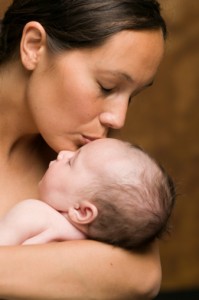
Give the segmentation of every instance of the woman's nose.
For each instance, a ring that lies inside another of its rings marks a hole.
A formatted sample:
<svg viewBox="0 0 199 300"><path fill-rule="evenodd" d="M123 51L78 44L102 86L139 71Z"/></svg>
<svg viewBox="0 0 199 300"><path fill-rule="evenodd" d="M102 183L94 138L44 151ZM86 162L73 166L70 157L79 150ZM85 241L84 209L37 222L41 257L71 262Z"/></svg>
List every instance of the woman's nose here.
<svg viewBox="0 0 199 300"><path fill-rule="evenodd" d="M57 158L57 160L67 160L71 158L75 155L76 152L75 151L71 151L63 150L59 152Z"/></svg>
<svg viewBox="0 0 199 300"><path fill-rule="evenodd" d="M101 113L99 118L102 125L108 127L108 128L119 129L123 127L125 123L126 116L128 107L128 103L117 104L112 103L109 108L105 108L107 109Z"/></svg>

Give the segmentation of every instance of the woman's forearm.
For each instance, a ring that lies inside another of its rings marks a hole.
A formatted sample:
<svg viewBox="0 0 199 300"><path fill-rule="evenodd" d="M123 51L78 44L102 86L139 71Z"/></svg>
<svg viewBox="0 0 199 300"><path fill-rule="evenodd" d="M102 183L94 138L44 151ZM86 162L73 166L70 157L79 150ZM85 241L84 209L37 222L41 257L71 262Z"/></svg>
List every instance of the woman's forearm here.
<svg viewBox="0 0 199 300"><path fill-rule="evenodd" d="M55 299L74 300L83 299L87 300L92 299L106 300L117 299L151 299L157 292L159 288L161 277L161 271L157 246L155 243L144 251L132 254L123 250L107 245L87 240L85 241L78 241L29 246L4 247L0 247L0 298L5 299L46 299L51 300Z"/></svg>

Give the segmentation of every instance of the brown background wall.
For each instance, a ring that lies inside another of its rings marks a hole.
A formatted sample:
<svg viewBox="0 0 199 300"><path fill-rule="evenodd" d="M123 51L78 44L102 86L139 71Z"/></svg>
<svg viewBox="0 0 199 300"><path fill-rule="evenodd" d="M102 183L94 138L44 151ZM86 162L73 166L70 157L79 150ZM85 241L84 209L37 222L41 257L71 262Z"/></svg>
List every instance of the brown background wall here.
<svg viewBox="0 0 199 300"><path fill-rule="evenodd" d="M167 290L174 289L199 288L199 1L191 0L161 0L164 10L164 14L168 24L169 32L166 54L153 87L148 90L137 97L129 112L127 124L120 136L139 143L154 156L159 159L174 178L177 184L177 189L179 194L175 210L173 224L174 228L171 237L165 241L161 243L161 251L163 270L163 278L162 289Z"/></svg>
<svg viewBox="0 0 199 300"><path fill-rule="evenodd" d="M163 277L162 290L178 289L185 288L199 288L199 186L199 140L198 136L199 126L199 93L198 89L199 83L199 1L193 0L160 0L163 7L163 12L168 24L169 32L166 54L153 87L137 96L129 111L126 127L120 132L120 137L127 140L138 143L159 160L160 160L169 172L174 178L177 184L177 189L179 194L173 220L173 231L171 236L161 243L161 251L163 270ZM10 1L4 0L0 0L0 15L2 13Z"/></svg>

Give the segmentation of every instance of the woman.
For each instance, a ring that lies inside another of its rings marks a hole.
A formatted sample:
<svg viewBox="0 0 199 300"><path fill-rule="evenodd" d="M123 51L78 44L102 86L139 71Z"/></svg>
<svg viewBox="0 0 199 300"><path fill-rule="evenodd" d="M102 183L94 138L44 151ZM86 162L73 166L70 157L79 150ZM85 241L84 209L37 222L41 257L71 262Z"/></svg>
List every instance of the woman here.
<svg viewBox="0 0 199 300"><path fill-rule="evenodd" d="M151 84L163 55L166 32L165 24L160 15L158 3L152 0L64 0L60 1L48 0L14 0L4 17L1 28L0 54L0 165L1 172L0 181L1 216L15 204L23 199L37 196L37 184L47 168L50 159L54 157L56 152L64 149L75 150L87 143L99 138L106 137L111 129L120 129L124 124L128 106L133 96ZM154 296L159 289L161 273L159 261L158 247L155 242L139 252L132 253L93 241L53 243L45 245L10 247L0 247L0 298L9 299L148 299Z"/></svg>

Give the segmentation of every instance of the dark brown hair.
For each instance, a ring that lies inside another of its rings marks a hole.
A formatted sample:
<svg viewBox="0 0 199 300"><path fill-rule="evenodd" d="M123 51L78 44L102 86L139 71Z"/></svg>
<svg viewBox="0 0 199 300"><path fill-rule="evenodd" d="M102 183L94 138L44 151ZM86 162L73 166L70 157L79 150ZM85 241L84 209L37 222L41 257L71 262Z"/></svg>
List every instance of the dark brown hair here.
<svg viewBox="0 0 199 300"><path fill-rule="evenodd" d="M167 33L165 22L160 13L160 7L158 2L154 0L62 0L14 0L6 12L1 24L0 43L0 63L7 61L12 58L16 58L18 54L20 41L25 24L31 21L37 21L43 26L47 34L48 45L50 49L55 51L73 48L90 47L101 45L112 35L123 30L152 30L161 29L165 38Z"/></svg>
<svg viewBox="0 0 199 300"><path fill-rule="evenodd" d="M132 169L130 175L128 172L128 180L123 180L120 174L110 182L110 178L106 178L106 173L104 176L104 184L95 187L96 192L93 197L93 202L98 209L98 215L94 222L89 225L88 238L96 240L131 250L145 245L157 238L162 238L169 230L170 217L175 203L176 195L175 186L173 180L159 164L141 149L135 148L142 152L142 170L138 179L134 171L134 161L129 160ZM137 180L135 180L135 175Z"/></svg>

